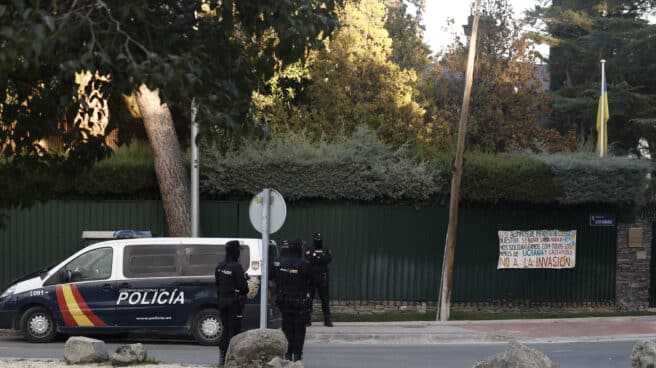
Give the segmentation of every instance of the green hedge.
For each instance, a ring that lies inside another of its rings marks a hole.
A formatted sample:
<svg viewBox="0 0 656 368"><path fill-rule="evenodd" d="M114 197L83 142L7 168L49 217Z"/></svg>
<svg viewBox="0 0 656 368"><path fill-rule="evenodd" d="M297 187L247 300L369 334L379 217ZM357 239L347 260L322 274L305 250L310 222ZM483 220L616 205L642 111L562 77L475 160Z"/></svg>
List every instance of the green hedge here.
<svg viewBox="0 0 656 368"><path fill-rule="evenodd" d="M373 132L359 131L356 135L333 144L323 142L314 144L301 136L281 136L223 153L214 147L206 145L202 155L202 193L221 198L253 195L265 187L277 188L286 198L293 200L304 199L348 200L422 204L427 203L442 205L447 204L450 191L453 155L437 155L426 162L413 159L410 151L406 149L395 150L379 141ZM521 202L539 204L563 204L602 203L618 205L638 204L643 201L647 184L646 175L651 166L648 161L620 158L599 158L592 154L548 155L495 155L469 152L465 157L464 172L460 199L471 204L494 204L502 202Z"/></svg>
<svg viewBox="0 0 656 368"><path fill-rule="evenodd" d="M621 204L642 203L645 199L645 194L649 185L647 176L651 169L651 163L645 160L641 160L611 157L601 159L592 154L553 154L534 156L540 161L546 164L551 169L562 192L558 197L559 202L571 204L589 203L593 202L600 203L612 203Z"/></svg>
<svg viewBox="0 0 656 368"><path fill-rule="evenodd" d="M408 147L394 149L378 140L374 132L359 130L354 136L335 143L314 143L300 135L275 136L271 140L250 142L240 148L224 152L208 142L201 145L201 194L207 198L248 198L265 187L276 188L289 200L313 199L359 201L363 202L446 205L449 199L453 160L453 155L439 154L425 161L419 160ZM649 161L621 158L598 158L591 154L525 155L466 153L461 193L462 201L472 205L520 202L538 204L573 204L594 203L620 205L639 204L643 202L648 184L646 176L651 167ZM32 178L34 182L54 187L57 197L127 198L158 197L158 190L151 154L147 146L121 149L109 159L99 163L74 180L46 178ZM23 190L17 185L1 185L2 197L11 198L13 190ZM4 184L28 182L31 180L15 180ZM6 172L5 177L22 176Z"/></svg>
<svg viewBox="0 0 656 368"><path fill-rule="evenodd" d="M131 197L154 197L159 193L157 181L154 169L152 152L147 144L133 144L126 147L121 147L109 158L98 163L74 180L61 182L57 189L63 195L100 198L105 197L111 198L124 195Z"/></svg>
<svg viewBox="0 0 656 368"><path fill-rule="evenodd" d="M315 144L302 136L294 135L278 137L243 146L240 150L231 150L224 154L214 146L205 146L201 156L201 191L212 196L224 197L234 195L255 194L265 187L275 188L286 198L291 200L312 199L373 201L378 200L400 201L405 200L428 200L434 188L432 176L426 165L413 160L404 148L394 150L378 140L372 132L360 130L352 138L331 144L323 142Z"/></svg>

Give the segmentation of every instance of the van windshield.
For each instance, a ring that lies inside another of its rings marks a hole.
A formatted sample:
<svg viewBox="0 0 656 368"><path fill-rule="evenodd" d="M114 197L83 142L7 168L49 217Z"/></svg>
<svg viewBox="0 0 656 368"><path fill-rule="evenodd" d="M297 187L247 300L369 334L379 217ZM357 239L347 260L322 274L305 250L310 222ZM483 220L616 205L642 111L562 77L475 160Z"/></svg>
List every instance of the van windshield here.
<svg viewBox="0 0 656 368"><path fill-rule="evenodd" d="M31 272L13 280L8 285L12 285L18 282L24 281L38 276L42 279L45 279L44 278L51 269L60 263L61 262L56 262L40 269L36 271Z"/></svg>

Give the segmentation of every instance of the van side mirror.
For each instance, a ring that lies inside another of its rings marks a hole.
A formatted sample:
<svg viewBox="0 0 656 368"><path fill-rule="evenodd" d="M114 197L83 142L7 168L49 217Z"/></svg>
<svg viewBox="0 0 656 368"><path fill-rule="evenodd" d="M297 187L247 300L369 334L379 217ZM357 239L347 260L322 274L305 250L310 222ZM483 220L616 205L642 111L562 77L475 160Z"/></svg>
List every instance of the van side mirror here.
<svg viewBox="0 0 656 368"><path fill-rule="evenodd" d="M59 271L59 277L61 282L64 283L68 283L72 281L72 271L68 269L64 268Z"/></svg>

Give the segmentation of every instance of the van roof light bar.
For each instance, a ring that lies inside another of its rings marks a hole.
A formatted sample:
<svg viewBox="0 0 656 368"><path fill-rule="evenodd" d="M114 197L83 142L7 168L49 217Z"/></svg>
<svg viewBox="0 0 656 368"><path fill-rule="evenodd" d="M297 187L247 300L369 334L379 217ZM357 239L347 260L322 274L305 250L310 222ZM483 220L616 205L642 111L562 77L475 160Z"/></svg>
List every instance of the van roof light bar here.
<svg viewBox="0 0 656 368"><path fill-rule="evenodd" d="M118 230L114 232L113 237L117 239L138 238L152 237L152 235L150 231L145 231L125 230Z"/></svg>
<svg viewBox="0 0 656 368"><path fill-rule="evenodd" d="M137 238L152 237L152 233L149 231L122 230L115 231L82 231L82 239L90 240L99 239L120 239Z"/></svg>

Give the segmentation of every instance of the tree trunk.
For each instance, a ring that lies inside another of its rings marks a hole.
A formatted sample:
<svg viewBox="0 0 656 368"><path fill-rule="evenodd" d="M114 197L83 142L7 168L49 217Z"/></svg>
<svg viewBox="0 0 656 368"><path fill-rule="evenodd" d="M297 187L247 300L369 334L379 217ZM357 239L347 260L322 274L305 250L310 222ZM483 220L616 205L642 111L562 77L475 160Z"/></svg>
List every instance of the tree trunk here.
<svg viewBox="0 0 656 368"><path fill-rule="evenodd" d="M146 132L152 148L154 159L154 165L167 221L170 236L190 236L191 223L189 179L183 161L183 154L177 136L169 107L161 102L158 90L149 90L147 86L141 85L134 95L142 116Z"/></svg>

